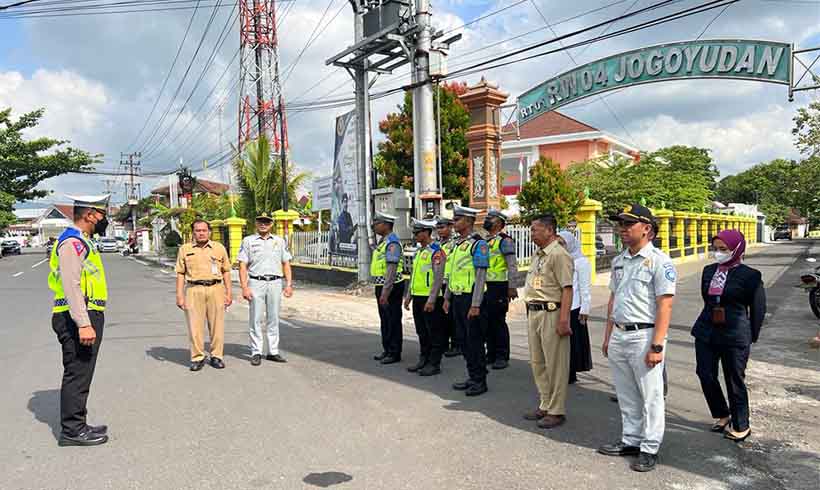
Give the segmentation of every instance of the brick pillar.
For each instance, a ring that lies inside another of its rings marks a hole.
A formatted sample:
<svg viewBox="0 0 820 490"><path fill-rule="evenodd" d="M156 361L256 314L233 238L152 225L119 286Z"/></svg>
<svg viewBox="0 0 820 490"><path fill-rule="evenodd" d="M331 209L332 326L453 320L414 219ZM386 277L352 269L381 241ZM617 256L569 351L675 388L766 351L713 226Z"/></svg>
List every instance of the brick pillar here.
<svg viewBox="0 0 820 490"><path fill-rule="evenodd" d="M246 220L238 217L230 217L224 221L228 228L228 236L230 248L230 258L233 265L237 262L238 254L244 234L244 227L246 224Z"/></svg>
<svg viewBox="0 0 820 490"><path fill-rule="evenodd" d="M502 92L494 85L482 78L478 84L470 88L459 97L468 109L471 119L471 125L466 135L469 152L468 161L468 178L470 206L481 210L476 222L480 224L489 208L500 208L501 186L500 160L501 156L501 126L499 106L507 100L508 94Z"/></svg>
<svg viewBox="0 0 820 490"><path fill-rule="evenodd" d="M658 209L653 212L654 216L659 220L659 231L661 242L661 250L668 255L670 254L670 219L673 215L672 211L665 209Z"/></svg>
<svg viewBox="0 0 820 490"><path fill-rule="evenodd" d="M592 280L594 285L596 277L596 246L595 248L597 226L596 219L597 212L602 211L602 203L588 198L587 197L578 210L576 216L577 225L580 230L582 252L586 256L590 263Z"/></svg>

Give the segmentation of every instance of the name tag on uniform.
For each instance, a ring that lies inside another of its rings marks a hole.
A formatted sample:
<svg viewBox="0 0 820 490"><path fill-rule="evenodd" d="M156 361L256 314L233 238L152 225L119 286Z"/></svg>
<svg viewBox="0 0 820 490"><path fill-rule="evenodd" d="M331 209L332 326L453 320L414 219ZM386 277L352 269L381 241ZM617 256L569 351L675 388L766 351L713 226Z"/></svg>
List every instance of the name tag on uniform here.
<svg viewBox="0 0 820 490"><path fill-rule="evenodd" d="M215 258L211 257L211 273L214 275L219 275L219 269L217 265L217 261Z"/></svg>
<svg viewBox="0 0 820 490"><path fill-rule="evenodd" d="M535 276L532 281L532 287L536 289L540 289L542 286L542 280L540 276Z"/></svg>

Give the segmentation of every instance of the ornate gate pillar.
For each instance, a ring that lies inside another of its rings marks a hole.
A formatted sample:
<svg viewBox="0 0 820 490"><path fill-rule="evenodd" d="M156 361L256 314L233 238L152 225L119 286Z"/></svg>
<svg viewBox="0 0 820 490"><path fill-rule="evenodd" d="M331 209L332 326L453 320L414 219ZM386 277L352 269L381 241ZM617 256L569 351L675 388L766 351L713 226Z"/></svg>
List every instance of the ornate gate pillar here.
<svg viewBox="0 0 820 490"><path fill-rule="evenodd" d="M476 222L480 224L489 208L500 208L501 190L501 174L500 170L501 148L501 126L499 106L505 102L509 95L500 91L498 87L482 79L478 84L470 88L459 98L467 107L470 114L471 124L466 136L469 151L468 174L470 206L481 210Z"/></svg>

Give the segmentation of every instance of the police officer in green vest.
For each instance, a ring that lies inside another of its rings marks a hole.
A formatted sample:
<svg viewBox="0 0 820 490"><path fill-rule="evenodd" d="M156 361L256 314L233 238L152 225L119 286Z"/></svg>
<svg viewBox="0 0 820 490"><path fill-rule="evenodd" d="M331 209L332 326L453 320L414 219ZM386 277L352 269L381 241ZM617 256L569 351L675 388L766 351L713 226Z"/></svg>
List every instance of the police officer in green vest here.
<svg viewBox="0 0 820 490"><path fill-rule="evenodd" d="M444 321L442 288L446 256L438 243L433 241L431 234L437 222L430 220L417 220L413 218L412 225L414 237L419 247L414 256L410 280L410 287L405 289L404 305L409 311L411 302L415 327L419 340L420 354L418 363L407 368L409 372L416 372L422 376L431 376L441 373L440 365L446 342L446 326Z"/></svg>
<svg viewBox="0 0 820 490"><path fill-rule="evenodd" d="M383 364L392 364L400 362L402 350L402 299L404 294L405 282L402 274L403 270L403 258L402 247L398 237L392 232L396 217L382 213L375 213L373 219L373 231L382 238L377 247L373 250L370 269L370 274L375 285L375 294L377 299L383 349L382 353L373 357Z"/></svg>
<svg viewBox="0 0 820 490"><path fill-rule="evenodd" d="M104 235L108 225L106 214L109 195L68 197L74 200L73 224L62 233L52 248L49 263L48 285L53 292L52 327L61 345L64 371L62 381L60 401L61 431L58 444L62 446L89 446L103 444L108 440L106 425L94 426L88 425L86 420L88 395L103 334L104 315L107 299L107 287L104 269L100 254L89 240L95 234Z"/></svg>
<svg viewBox="0 0 820 490"><path fill-rule="evenodd" d="M483 227L488 233L488 241L490 253L489 266L487 273L487 289L485 293L482 308L485 313L481 318L488 323L486 327L487 337L487 364L491 364L493 369L504 369L508 367L510 352L510 334L506 319L510 301L517 297L517 288L522 286L517 264L515 243L511 236L502 231L506 225L507 217L499 210L491 209L483 221Z"/></svg>
<svg viewBox="0 0 820 490"><path fill-rule="evenodd" d="M453 315L456 323L462 327L465 334L464 353L469 379L454 384L452 389L465 391L467 396L479 396L488 390L486 379L487 373L484 346L486 333L483 329L486 325L480 318L487 272L489 265L489 245L479 234L473 234L473 228L478 210L455 205L453 209L455 229L460 235L452 254L447 260L452 262L445 295L444 310L449 311L452 303Z"/></svg>
<svg viewBox="0 0 820 490"><path fill-rule="evenodd" d="M461 355L464 335L461 331L456 328L456 322L453 320L452 311L444 314L443 320L446 328L445 350L444 357L455 357ZM445 217L436 217L436 232L439 244L447 257L451 256L456 244L456 238L453 232L453 220ZM447 281L450 268L450 264L445 262L444 280L445 286Z"/></svg>

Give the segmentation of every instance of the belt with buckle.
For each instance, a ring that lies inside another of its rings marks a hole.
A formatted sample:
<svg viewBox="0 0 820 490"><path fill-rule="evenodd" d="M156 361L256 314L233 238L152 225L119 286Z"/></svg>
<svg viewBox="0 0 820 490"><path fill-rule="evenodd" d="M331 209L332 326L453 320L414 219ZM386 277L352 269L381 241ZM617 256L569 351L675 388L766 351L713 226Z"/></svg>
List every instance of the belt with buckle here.
<svg viewBox="0 0 820 490"><path fill-rule="evenodd" d="M275 275L266 275L258 276L250 275L249 277L252 279L256 280L267 281L272 281L282 279L283 276Z"/></svg>
<svg viewBox="0 0 820 490"><path fill-rule="evenodd" d="M218 284L219 284L223 281L220 279L215 279L213 280L197 280L193 281L189 280L188 283L192 285L211 286Z"/></svg>
<svg viewBox="0 0 820 490"><path fill-rule="evenodd" d="M615 323L616 328L625 331L635 331L645 329L654 328L655 325L651 323L640 323L626 324L622 325L617 323Z"/></svg>
<svg viewBox="0 0 820 490"><path fill-rule="evenodd" d="M552 312L556 311L560 308L561 304L560 302L528 302L527 305L527 311L545 311Z"/></svg>

